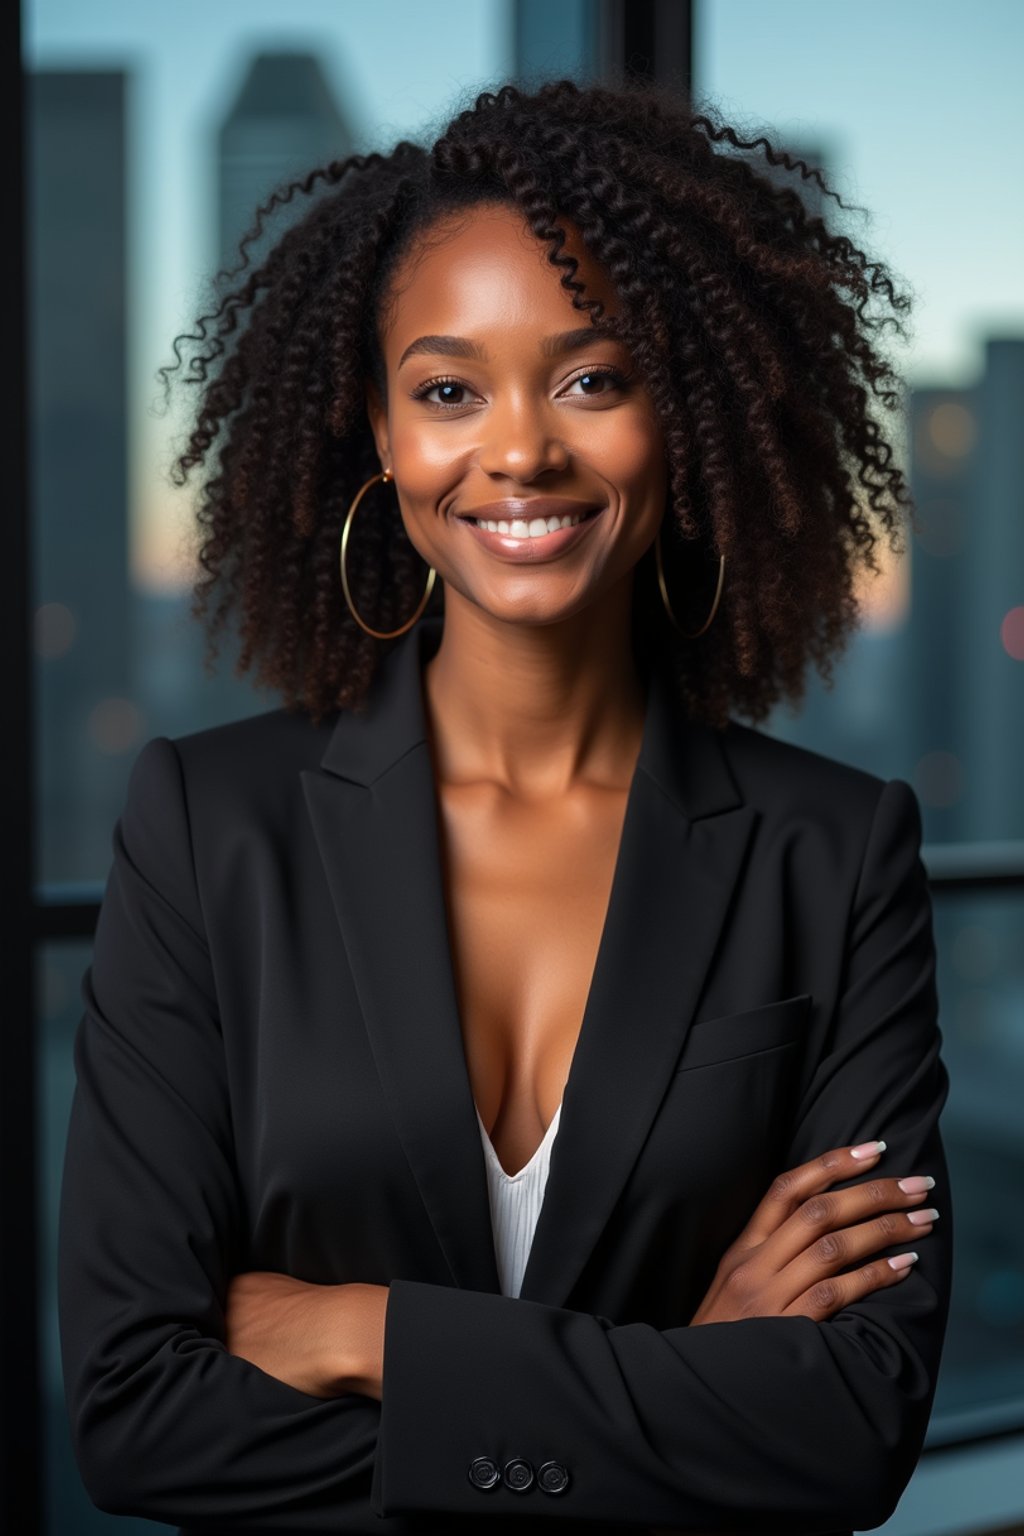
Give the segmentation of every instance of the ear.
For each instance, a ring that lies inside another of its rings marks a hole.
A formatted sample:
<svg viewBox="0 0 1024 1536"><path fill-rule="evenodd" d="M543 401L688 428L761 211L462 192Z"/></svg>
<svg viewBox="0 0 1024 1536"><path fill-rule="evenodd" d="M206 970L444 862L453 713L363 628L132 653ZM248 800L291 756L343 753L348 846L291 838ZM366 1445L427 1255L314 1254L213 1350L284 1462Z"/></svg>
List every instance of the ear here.
<svg viewBox="0 0 1024 1536"><path fill-rule="evenodd" d="M387 409L380 397L378 390L372 381L367 381L365 395L367 413L382 469L391 466L391 459L387 420Z"/></svg>

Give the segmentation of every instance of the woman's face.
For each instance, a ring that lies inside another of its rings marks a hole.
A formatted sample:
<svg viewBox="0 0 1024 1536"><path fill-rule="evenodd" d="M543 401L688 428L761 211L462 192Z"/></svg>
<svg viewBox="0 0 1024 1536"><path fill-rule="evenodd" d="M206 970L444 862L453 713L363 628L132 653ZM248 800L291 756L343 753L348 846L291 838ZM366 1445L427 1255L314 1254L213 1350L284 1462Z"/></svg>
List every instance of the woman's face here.
<svg viewBox="0 0 1024 1536"><path fill-rule="evenodd" d="M382 344L389 392L386 410L370 387L367 404L382 465L392 467L406 530L417 550L451 588L498 619L550 623L588 607L625 580L657 534L665 504L667 480L664 442L651 400L635 378L626 346L593 330L587 315L574 309L543 244L531 234L517 210L489 203L442 219L398 268L383 323ZM568 251L578 258L588 296L602 299L609 317L620 311L614 288L570 225ZM584 515L579 526L537 536L539 521ZM489 533L469 519L508 524L506 529Z"/></svg>

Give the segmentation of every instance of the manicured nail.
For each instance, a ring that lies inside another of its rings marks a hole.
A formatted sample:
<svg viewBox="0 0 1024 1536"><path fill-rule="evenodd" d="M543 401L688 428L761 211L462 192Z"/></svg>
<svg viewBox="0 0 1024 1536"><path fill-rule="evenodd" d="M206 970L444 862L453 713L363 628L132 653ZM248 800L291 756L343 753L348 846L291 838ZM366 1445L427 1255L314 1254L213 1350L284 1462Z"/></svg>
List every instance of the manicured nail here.
<svg viewBox="0 0 1024 1536"><path fill-rule="evenodd" d="M939 1219L939 1211L933 1207L928 1209L920 1209L908 1214L908 1219L912 1224L923 1225Z"/></svg>
<svg viewBox="0 0 1024 1536"><path fill-rule="evenodd" d="M888 1264L895 1270L904 1270L918 1260L919 1256L917 1252L907 1252L891 1257L887 1260Z"/></svg>
<svg viewBox="0 0 1024 1536"><path fill-rule="evenodd" d="M868 1159L878 1155L887 1148L884 1140L867 1141L852 1148L850 1156L859 1160Z"/></svg>
<svg viewBox="0 0 1024 1536"><path fill-rule="evenodd" d="M906 1194L917 1194L925 1192L933 1188L936 1180L931 1176L911 1176L898 1180L898 1187Z"/></svg>

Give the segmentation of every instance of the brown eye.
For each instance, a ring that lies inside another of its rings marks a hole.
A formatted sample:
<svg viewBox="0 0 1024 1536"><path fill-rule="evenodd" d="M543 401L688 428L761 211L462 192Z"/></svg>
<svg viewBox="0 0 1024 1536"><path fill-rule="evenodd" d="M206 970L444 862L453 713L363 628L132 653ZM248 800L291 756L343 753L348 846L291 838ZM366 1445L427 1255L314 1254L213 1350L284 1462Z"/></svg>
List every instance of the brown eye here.
<svg viewBox="0 0 1024 1536"><path fill-rule="evenodd" d="M454 379L447 379L429 381L412 392L412 398L426 401L431 405L443 408L460 406L467 403L471 393L465 385Z"/></svg>
<svg viewBox="0 0 1024 1536"><path fill-rule="evenodd" d="M462 385L451 383L432 386L428 394L436 390L440 392L438 403L449 404L461 404L464 391Z"/></svg>
<svg viewBox="0 0 1024 1536"><path fill-rule="evenodd" d="M627 388L627 380L618 370L608 369L590 369L579 375L570 382L569 389L577 385L581 386L582 395L586 398L599 398Z"/></svg>

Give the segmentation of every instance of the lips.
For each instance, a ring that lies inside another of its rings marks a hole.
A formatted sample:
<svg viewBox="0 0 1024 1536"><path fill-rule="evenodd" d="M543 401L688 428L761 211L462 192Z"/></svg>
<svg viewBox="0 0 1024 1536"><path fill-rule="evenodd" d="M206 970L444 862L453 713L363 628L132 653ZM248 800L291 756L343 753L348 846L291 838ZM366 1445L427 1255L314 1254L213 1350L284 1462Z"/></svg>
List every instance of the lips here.
<svg viewBox="0 0 1024 1536"><path fill-rule="evenodd" d="M534 497L530 498L508 498L480 505L456 514L460 519L479 523L483 521L507 522L522 521L527 523L536 518L567 517L582 518L591 516L601 509L598 505L585 503L575 499L558 497Z"/></svg>
<svg viewBox="0 0 1024 1536"><path fill-rule="evenodd" d="M509 522L509 532L505 533L484 527L469 514L459 517L470 536L495 558L506 563L537 566L553 563L588 538L590 530L598 521L604 508L580 508L583 515L575 524L532 536L513 534L510 528L528 520L524 512L512 519L504 513L496 521ZM529 510L530 516L541 517L541 500L517 504ZM493 515L479 507L475 512L491 521ZM551 512L546 516L566 516L566 513Z"/></svg>

